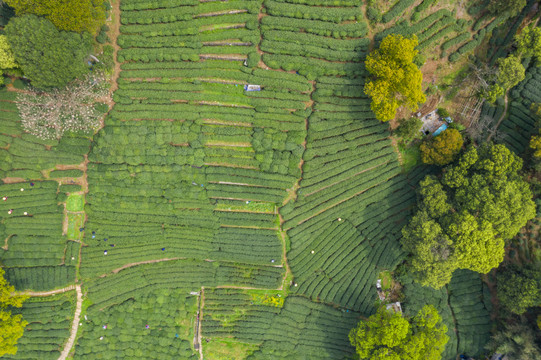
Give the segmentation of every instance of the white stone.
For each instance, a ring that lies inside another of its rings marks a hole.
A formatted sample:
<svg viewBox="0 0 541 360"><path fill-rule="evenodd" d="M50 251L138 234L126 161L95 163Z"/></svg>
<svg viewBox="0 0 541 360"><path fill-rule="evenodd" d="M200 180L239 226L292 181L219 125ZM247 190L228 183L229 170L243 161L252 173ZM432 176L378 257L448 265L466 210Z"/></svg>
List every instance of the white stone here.
<svg viewBox="0 0 541 360"><path fill-rule="evenodd" d="M21 192L24 191L24 188L21 188L20 190Z"/></svg>
<svg viewBox="0 0 541 360"><path fill-rule="evenodd" d="M316 252L313 250L310 252L313 254Z"/></svg>

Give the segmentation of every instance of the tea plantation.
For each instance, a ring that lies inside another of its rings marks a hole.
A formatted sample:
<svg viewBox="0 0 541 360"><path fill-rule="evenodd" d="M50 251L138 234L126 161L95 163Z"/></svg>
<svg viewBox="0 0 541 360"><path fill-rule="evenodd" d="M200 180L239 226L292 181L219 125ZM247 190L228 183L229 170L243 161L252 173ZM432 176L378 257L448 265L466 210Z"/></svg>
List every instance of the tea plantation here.
<svg viewBox="0 0 541 360"><path fill-rule="evenodd" d="M399 242L402 229L415 209L417 184L434 169L423 164L405 172L388 124L377 121L363 90L368 74L363 65L367 54L388 34L418 35L420 54L448 62L462 61L508 18L484 16L482 0L466 8L468 21L449 2L405 0L383 2L384 11L361 0L115 0L110 21L118 25L115 46L117 71L115 91L101 128L95 133L70 133L59 140L41 140L23 131L16 105L18 92L25 91L24 85L0 89L0 234L3 240L0 261L10 283L31 296L18 311L29 322L13 359L351 359L356 352L347 335L360 319L375 314L379 302L375 284L383 271L394 271L407 257ZM448 328L444 360L455 359L460 353L479 357L491 335L491 293L478 274L460 269L448 285L438 291L423 287L402 275L403 313L414 316L425 304L435 305ZM525 80L510 92L509 115L499 126L509 147L523 153L536 126L529 104L541 101L541 68L530 64ZM484 105L483 114L498 120L504 107Z"/></svg>

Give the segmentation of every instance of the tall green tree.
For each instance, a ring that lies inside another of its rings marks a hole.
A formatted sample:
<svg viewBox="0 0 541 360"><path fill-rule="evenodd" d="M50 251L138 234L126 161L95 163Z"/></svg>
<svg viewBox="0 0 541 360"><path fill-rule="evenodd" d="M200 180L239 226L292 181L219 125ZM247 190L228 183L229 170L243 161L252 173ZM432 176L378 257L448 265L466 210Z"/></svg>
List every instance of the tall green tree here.
<svg viewBox="0 0 541 360"><path fill-rule="evenodd" d="M410 262L415 277L421 284L440 288L449 282L453 271L460 268L486 273L503 261L505 242L513 237L536 213L531 191L528 185L518 173L522 166L522 160L503 145L487 145L478 149L471 147L464 153L455 165L446 167L440 177L428 176L420 183L418 209L407 226L402 229L402 244L405 250L412 254Z"/></svg>
<svg viewBox="0 0 541 360"><path fill-rule="evenodd" d="M24 301L28 297L19 295L14 295L14 287L10 285L4 277L4 270L0 267L0 357L4 355L14 355L17 351L17 341L24 334L24 329L28 323L27 321L23 320L21 315L12 315L8 307L21 307Z"/></svg>
<svg viewBox="0 0 541 360"><path fill-rule="evenodd" d="M401 138L401 139L404 144L408 144L412 141L421 137L422 135L421 129L423 125L423 121L414 117L407 119L400 119L398 128L395 131L395 135Z"/></svg>
<svg viewBox="0 0 541 360"><path fill-rule="evenodd" d="M17 15L32 14L46 17L60 30L72 31L80 33L84 31L95 34L100 27L105 23L105 9L103 0L4 0L7 4L14 8Z"/></svg>
<svg viewBox="0 0 541 360"><path fill-rule="evenodd" d="M433 164L442 166L450 163L456 158L463 144L463 138L460 132L455 129L448 129L437 136L422 143L420 147L422 161L427 164Z"/></svg>
<svg viewBox="0 0 541 360"><path fill-rule="evenodd" d="M537 66L541 66L541 28L537 27L525 27L521 33L515 36L515 40L517 47L517 51L521 56L530 57L535 57L537 60Z"/></svg>
<svg viewBox="0 0 541 360"><path fill-rule="evenodd" d="M520 267L513 265L498 270L497 279L497 291L500 304L515 314L523 314L528 308L541 305L541 270L531 266Z"/></svg>
<svg viewBox="0 0 541 360"><path fill-rule="evenodd" d="M520 56L516 55L510 55L507 57L498 59L498 71L497 80L499 85L505 90L510 89L516 85L520 82L525 79L525 69L521 62Z"/></svg>
<svg viewBox="0 0 541 360"><path fill-rule="evenodd" d="M350 331L349 338L351 343L355 348L360 359L386 359L435 360L439 360L449 338L446 334L447 328L441 321L441 317L433 306L427 305L421 309L414 318L407 318L398 313L381 308L366 320L361 320L356 327Z"/></svg>
<svg viewBox="0 0 541 360"><path fill-rule="evenodd" d="M13 68L17 66L13 53L5 35L0 35L0 70L5 69L9 69Z"/></svg>
<svg viewBox="0 0 541 360"><path fill-rule="evenodd" d="M90 35L80 35L73 32L59 31L49 20L32 15L26 15L13 18L6 27L5 31L15 57L26 77L31 80L33 86L40 88L61 87L89 70L84 61L91 49L92 40Z"/></svg>
<svg viewBox="0 0 541 360"><path fill-rule="evenodd" d="M505 354L509 359L520 360L541 359L541 350L536 341L536 335L533 329L526 323L506 323L502 328L498 329L487 344L485 348L492 353L496 353Z"/></svg>
<svg viewBox="0 0 541 360"><path fill-rule="evenodd" d="M405 106L414 112L421 103L426 102L426 97L422 91L422 73L413 61L418 52L415 48L419 43L416 37L409 39L397 34L390 34L381 41L380 47L369 54L365 62L366 68L373 77L364 87L364 92L372 98L371 108L379 121L388 121L394 118L397 109L401 106Z"/></svg>

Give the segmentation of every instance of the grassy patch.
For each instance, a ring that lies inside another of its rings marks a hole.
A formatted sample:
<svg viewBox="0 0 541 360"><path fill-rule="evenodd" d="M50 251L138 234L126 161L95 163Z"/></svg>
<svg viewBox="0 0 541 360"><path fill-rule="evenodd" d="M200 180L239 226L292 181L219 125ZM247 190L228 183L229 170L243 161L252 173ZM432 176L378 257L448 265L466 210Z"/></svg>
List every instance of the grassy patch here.
<svg viewBox="0 0 541 360"><path fill-rule="evenodd" d="M382 290L387 291L385 290L390 290L390 289L392 285L392 276L390 271L387 270L385 271L380 272L379 277L382 281L381 287L382 285Z"/></svg>
<svg viewBox="0 0 541 360"><path fill-rule="evenodd" d="M418 144L412 144L408 146L402 145L404 144L399 144L398 147L402 157L402 165L403 171L407 173L417 166L417 165L421 164L421 152Z"/></svg>
<svg viewBox="0 0 541 360"><path fill-rule="evenodd" d="M75 212L82 211L84 210L84 200L83 195L79 194L70 194L68 198L66 204L67 210Z"/></svg>
<svg viewBox="0 0 541 360"><path fill-rule="evenodd" d="M69 213L67 214L68 218L68 228L67 235L69 240L81 240L82 236L82 232L79 230L84 224L84 214L80 213Z"/></svg>
<svg viewBox="0 0 541 360"><path fill-rule="evenodd" d="M260 347L257 345L233 341L230 339L216 339L214 338L207 344L203 338L203 343L204 348L203 351L206 360L242 360L246 358Z"/></svg>

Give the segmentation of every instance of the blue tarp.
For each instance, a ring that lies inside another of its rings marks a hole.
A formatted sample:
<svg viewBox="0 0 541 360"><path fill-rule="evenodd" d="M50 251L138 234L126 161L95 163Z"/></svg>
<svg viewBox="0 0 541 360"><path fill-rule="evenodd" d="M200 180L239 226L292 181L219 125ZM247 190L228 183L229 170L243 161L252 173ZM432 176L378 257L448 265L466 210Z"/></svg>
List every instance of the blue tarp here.
<svg viewBox="0 0 541 360"><path fill-rule="evenodd" d="M442 132L448 128L446 127L448 127L446 123L445 123L439 127L433 134L433 136L437 136L438 135Z"/></svg>

